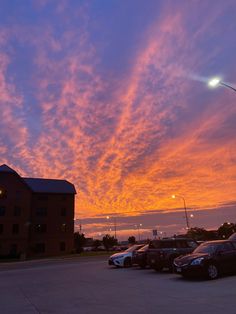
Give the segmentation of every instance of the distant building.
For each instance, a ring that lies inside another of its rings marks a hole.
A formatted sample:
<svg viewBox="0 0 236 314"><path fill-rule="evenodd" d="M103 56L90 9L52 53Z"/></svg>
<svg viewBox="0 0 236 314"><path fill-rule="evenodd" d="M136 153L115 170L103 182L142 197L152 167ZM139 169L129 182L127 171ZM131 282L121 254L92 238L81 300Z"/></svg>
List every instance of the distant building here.
<svg viewBox="0 0 236 314"><path fill-rule="evenodd" d="M28 257L45 256L52 256L69 253L73 250L74 217L74 200L76 192L74 185L65 180L44 179L32 178L23 178L15 171L6 165L0 165L0 256L24 256Z"/></svg>

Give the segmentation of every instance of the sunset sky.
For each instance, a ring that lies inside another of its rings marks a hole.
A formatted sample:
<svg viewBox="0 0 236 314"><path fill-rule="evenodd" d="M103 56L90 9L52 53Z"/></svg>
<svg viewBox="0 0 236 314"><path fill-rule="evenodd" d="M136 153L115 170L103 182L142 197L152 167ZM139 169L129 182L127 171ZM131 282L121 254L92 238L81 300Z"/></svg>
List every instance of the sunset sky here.
<svg viewBox="0 0 236 314"><path fill-rule="evenodd" d="M218 74L224 82L236 87L236 0L85 0L0 0L0 102L1 108L0 131L0 164L4 163L16 170L21 176L66 179L76 185L76 229L82 222L82 229L86 236L100 237L109 232L114 233L113 221L116 215L118 238L125 239L129 235L138 235L135 225L142 224L140 228L141 237L151 237L152 228L164 232L168 235L184 231L185 225L182 198L171 199L172 194L184 196L187 205L191 226L215 228L225 221L236 222L236 93L224 87L210 89L207 85L208 79ZM108 214L112 219L106 220Z"/></svg>

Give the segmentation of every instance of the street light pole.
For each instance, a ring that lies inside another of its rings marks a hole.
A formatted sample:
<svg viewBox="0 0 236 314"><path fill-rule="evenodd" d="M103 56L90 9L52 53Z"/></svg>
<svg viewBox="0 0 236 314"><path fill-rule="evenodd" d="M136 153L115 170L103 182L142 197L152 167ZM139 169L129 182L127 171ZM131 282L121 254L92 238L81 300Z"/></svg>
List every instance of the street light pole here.
<svg viewBox="0 0 236 314"><path fill-rule="evenodd" d="M141 240L140 231L140 227L143 225L141 223L134 226L138 229L138 233L139 243Z"/></svg>
<svg viewBox="0 0 236 314"><path fill-rule="evenodd" d="M180 195L177 196L182 199L184 204L185 217L187 230L188 230L190 229L189 220L187 212L186 202L184 197ZM175 199L176 197L176 195L172 195L172 198Z"/></svg>
<svg viewBox="0 0 236 314"><path fill-rule="evenodd" d="M117 238L117 225L116 216L112 217L114 218L114 236L116 240ZM106 219L109 220L110 218L110 216L106 216Z"/></svg>

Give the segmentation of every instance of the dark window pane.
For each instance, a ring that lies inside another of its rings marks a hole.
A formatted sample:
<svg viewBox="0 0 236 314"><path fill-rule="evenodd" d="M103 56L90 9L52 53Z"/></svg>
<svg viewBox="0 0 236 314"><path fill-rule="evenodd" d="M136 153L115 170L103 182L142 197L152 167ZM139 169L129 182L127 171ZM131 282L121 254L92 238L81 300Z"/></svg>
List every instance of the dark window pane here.
<svg viewBox="0 0 236 314"><path fill-rule="evenodd" d="M15 206L14 209L14 216L20 216L21 214L21 208L17 206Z"/></svg>
<svg viewBox="0 0 236 314"><path fill-rule="evenodd" d="M4 216L5 215L6 209L4 206L0 206L0 216Z"/></svg>
<svg viewBox="0 0 236 314"><path fill-rule="evenodd" d="M60 251L65 251L66 245L65 247L65 242L60 242Z"/></svg>
<svg viewBox="0 0 236 314"><path fill-rule="evenodd" d="M18 234L19 232L19 224L13 224L12 227L12 233L14 234Z"/></svg>
<svg viewBox="0 0 236 314"><path fill-rule="evenodd" d="M47 214L47 208L37 208L36 211L36 215L39 216L46 216Z"/></svg>
<svg viewBox="0 0 236 314"><path fill-rule="evenodd" d="M16 200L20 200L22 195L22 192L18 190L17 192L16 190L16 196L15 194Z"/></svg>

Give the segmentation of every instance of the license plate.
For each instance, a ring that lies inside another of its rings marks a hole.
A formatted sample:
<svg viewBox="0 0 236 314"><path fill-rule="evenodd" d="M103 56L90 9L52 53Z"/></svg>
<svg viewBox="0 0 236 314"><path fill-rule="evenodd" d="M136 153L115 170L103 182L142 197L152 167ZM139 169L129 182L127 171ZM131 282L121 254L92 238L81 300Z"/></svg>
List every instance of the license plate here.
<svg viewBox="0 0 236 314"><path fill-rule="evenodd" d="M177 267L176 270L179 274L180 273L182 272L182 269L179 267Z"/></svg>

